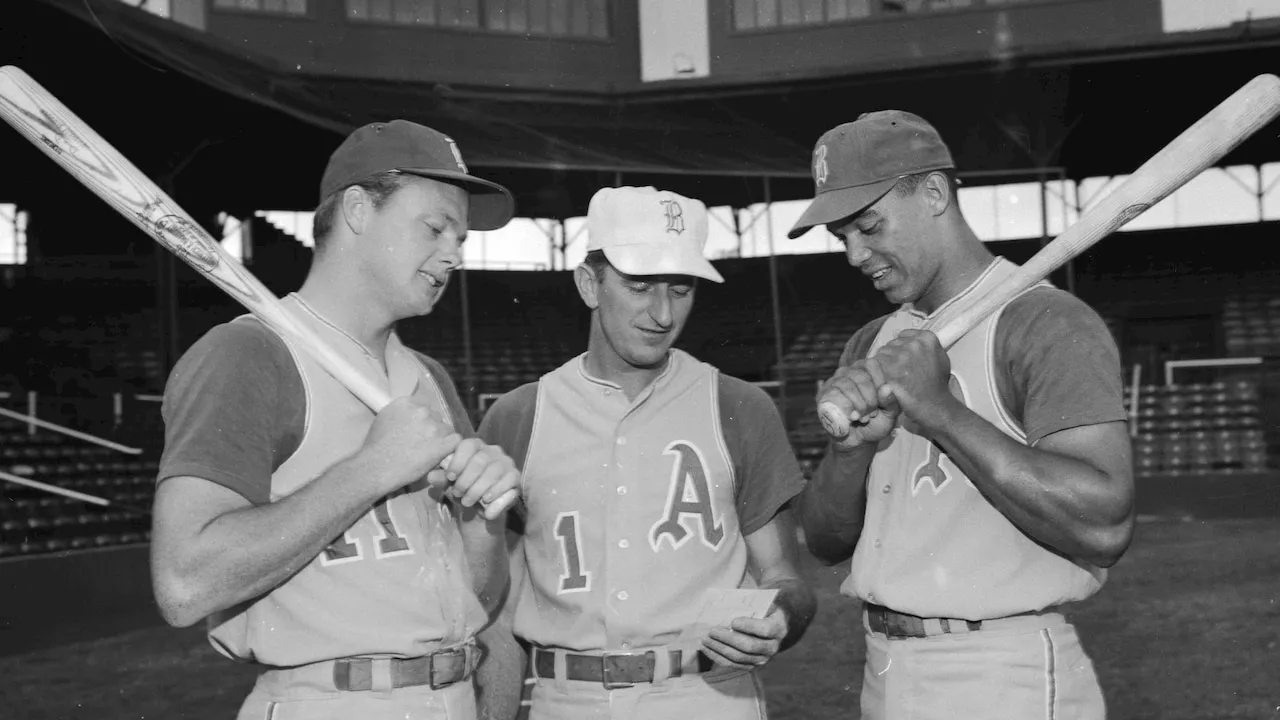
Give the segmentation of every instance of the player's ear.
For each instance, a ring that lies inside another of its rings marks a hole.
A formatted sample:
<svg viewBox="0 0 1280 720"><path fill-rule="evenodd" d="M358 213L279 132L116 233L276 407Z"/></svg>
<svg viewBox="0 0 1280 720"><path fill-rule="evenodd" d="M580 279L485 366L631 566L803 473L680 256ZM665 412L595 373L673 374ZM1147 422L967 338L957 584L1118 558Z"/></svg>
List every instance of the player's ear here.
<svg viewBox="0 0 1280 720"><path fill-rule="evenodd" d="M941 215L957 200L952 190L951 186L945 174L941 172L932 172L926 177L921 190L931 213L936 216Z"/></svg>
<svg viewBox="0 0 1280 720"><path fill-rule="evenodd" d="M594 270L584 263L575 267L574 276L575 284L582 299L589 309L595 310L599 304L598 295L600 284Z"/></svg>
<svg viewBox="0 0 1280 720"><path fill-rule="evenodd" d="M353 185L343 191L340 201L340 213L343 221L354 234L362 234L368 219L368 215L372 209L371 199L363 188Z"/></svg>

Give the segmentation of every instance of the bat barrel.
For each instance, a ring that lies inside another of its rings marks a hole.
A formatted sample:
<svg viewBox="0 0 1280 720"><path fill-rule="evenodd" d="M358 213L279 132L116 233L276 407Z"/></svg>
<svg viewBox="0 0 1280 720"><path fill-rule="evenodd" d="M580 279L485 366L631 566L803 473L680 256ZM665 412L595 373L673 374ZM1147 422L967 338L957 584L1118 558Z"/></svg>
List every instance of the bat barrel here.
<svg viewBox="0 0 1280 720"><path fill-rule="evenodd" d="M949 347L992 312L1167 197L1202 172L1210 168L1247 139L1275 119L1280 112L1280 76L1264 74L1254 78L1213 109L1148 160L1094 207L1082 214L1079 220L1027 262L1002 287L949 317L940 318L932 327L944 347Z"/></svg>

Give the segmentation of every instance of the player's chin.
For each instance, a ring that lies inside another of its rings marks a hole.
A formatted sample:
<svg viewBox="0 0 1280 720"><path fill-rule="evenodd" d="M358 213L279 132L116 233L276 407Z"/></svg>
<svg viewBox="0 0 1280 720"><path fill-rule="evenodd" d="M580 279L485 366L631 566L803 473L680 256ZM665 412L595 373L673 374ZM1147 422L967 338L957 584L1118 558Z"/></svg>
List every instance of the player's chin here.
<svg viewBox="0 0 1280 720"><path fill-rule="evenodd" d="M884 289L883 293L886 299L893 304L898 305L919 301L919 294L914 287L910 285L908 280L902 280Z"/></svg>
<svg viewBox="0 0 1280 720"><path fill-rule="evenodd" d="M432 312L439 298L439 292L434 290L430 290L417 296L413 301L411 310L414 316L426 316Z"/></svg>
<svg viewBox="0 0 1280 720"><path fill-rule="evenodd" d="M651 368L661 365L665 360L671 348L672 340L668 337L662 337L662 342L639 342L634 344L630 351L629 364L642 368Z"/></svg>

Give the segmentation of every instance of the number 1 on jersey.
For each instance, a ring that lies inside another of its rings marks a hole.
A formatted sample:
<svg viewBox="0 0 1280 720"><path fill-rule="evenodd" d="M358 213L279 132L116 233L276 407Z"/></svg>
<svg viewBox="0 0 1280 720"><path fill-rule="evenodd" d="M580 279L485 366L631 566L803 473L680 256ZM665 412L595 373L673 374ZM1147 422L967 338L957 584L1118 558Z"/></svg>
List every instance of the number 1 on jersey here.
<svg viewBox="0 0 1280 720"><path fill-rule="evenodd" d="M588 591L590 587L591 573L582 571L582 552L581 541L578 530L579 518L579 511L561 512L557 517L554 527L555 537L560 540L560 545L565 572L561 575L559 594Z"/></svg>

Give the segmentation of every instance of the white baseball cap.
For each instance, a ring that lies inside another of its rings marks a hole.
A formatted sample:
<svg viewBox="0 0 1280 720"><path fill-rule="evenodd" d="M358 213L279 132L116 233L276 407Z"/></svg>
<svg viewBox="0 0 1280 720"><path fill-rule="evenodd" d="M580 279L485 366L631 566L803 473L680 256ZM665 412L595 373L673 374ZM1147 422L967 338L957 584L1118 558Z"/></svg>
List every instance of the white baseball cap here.
<svg viewBox="0 0 1280 720"><path fill-rule="evenodd" d="M690 275L721 283L723 278L702 254L708 235L708 217L705 205L700 201L650 187L601 188L591 199L587 217L588 251L601 250L616 269L629 275Z"/></svg>

